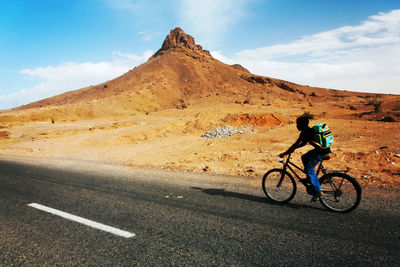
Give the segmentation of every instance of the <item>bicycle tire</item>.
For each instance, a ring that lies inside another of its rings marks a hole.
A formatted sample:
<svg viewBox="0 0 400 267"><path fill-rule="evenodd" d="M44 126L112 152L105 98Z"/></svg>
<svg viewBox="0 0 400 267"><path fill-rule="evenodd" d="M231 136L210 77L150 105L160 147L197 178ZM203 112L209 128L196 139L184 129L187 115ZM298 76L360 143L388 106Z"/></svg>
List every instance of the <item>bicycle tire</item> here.
<svg viewBox="0 0 400 267"><path fill-rule="evenodd" d="M362 188L356 179L344 173L330 173L325 175L320 178L320 182L324 195L320 199L321 204L327 209L331 211L343 213L347 213L352 211L358 207L360 203L361 199Z"/></svg>
<svg viewBox="0 0 400 267"><path fill-rule="evenodd" d="M292 200L296 194L297 188L296 183L291 174L286 171L282 169L270 169L263 177L262 184L263 190L266 195L268 199L278 203L286 203ZM283 172L283 178L282 183L278 184L282 177Z"/></svg>

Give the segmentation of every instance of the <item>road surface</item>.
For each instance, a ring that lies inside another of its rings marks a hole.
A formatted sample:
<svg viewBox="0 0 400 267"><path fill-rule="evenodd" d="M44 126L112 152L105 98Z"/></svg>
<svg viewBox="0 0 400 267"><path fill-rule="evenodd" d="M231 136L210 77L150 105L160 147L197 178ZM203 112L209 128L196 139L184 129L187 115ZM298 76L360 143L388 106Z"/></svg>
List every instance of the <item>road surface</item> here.
<svg viewBox="0 0 400 267"><path fill-rule="evenodd" d="M360 208L349 214L338 214L327 211L318 203L310 203L308 197L300 192L289 205L275 205L266 201L260 187L261 179L163 171L134 169L115 165L65 160L56 161L9 158L2 156L0 160L0 265L102 265L157 266L330 266L395 266L400 264L400 227L399 192L385 190L385 197L364 196ZM37 208L32 203L130 233L130 237L120 236Z"/></svg>

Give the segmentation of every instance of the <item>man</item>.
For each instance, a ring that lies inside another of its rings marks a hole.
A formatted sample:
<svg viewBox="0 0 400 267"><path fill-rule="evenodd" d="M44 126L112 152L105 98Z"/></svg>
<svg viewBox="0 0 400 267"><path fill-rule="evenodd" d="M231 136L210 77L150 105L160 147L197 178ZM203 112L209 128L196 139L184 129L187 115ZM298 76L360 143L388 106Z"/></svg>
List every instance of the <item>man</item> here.
<svg viewBox="0 0 400 267"><path fill-rule="evenodd" d="M309 118L304 116L303 116L296 119L297 129L301 132L297 140L286 152L279 154L279 157L285 157L283 156L293 153L297 149L304 146L308 143L312 145L315 148L309 151L301 157L304 166L304 170L311 182L315 191L315 197L313 200L323 195L322 189L317 176L315 172L315 168L317 164L327 157L331 152L330 148L322 148L313 142L314 131L309 125Z"/></svg>

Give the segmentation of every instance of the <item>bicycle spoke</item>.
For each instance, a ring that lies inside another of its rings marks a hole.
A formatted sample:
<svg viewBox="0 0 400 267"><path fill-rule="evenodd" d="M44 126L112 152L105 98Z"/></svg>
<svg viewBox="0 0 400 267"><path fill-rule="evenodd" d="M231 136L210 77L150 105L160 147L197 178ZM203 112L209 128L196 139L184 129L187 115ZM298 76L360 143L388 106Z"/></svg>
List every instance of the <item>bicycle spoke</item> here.
<svg viewBox="0 0 400 267"><path fill-rule="evenodd" d="M329 183L331 187L334 191L338 190L338 189L335 184L332 180L331 178L328 183Z"/></svg>
<svg viewBox="0 0 400 267"><path fill-rule="evenodd" d="M342 179L338 188L336 189L339 190L340 190L341 186L342 187L344 180L345 179Z"/></svg>

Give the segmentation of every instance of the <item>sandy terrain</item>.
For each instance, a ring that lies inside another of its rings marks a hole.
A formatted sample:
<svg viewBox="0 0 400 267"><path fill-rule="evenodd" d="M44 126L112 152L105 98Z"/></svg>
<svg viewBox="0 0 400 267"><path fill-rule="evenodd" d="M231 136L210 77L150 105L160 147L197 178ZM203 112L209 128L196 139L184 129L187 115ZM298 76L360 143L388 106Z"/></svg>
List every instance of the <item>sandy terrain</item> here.
<svg viewBox="0 0 400 267"><path fill-rule="evenodd" d="M307 112L315 116L311 123L322 122L328 123L334 134L333 158L325 164L332 169L347 169L365 186L378 186L390 188L400 188L400 96L365 94L309 87L270 78L253 75L239 65L229 66L214 59L184 33L172 31L160 50L148 62L109 82L71 92L12 110L0 111L0 154L50 158L78 159L121 163L128 166L180 170L249 176L258 179L270 168L279 166L277 154L284 151L294 142L298 135L294 121L299 116ZM253 130L227 138L209 139L201 137L206 131L227 125ZM312 147L305 147L296 152L294 160L300 162L300 155Z"/></svg>
<svg viewBox="0 0 400 267"><path fill-rule="evenodd" d="M70 158L87 160L116 162L135 167L158 168L250 176L260 178L267 169L279 166L276 155L286 149L299 136L294 123L296 116L303 114L302 108L288 110L284 108L271 106L267 110L264 106L220 105L208 105L181 110L171 109L150 113L112 119L96 119L71 122L34 122L6 128L9 136L0 139L2 154L50 158ZM335 142L333 149L334 156L326 165L333 169L343 169L350 168L350 173L358 178L362 184L400 188L400 131L399 123L393 123L357 120L322 118L312 121L328 123L334 132ZM207 131L222 125L245 126L252 128L255 132L232 136L228 138L206 139L200 136ZM252 117L260 118L262 113L266 119L270 113L282 120L279 124L274 120L269 123L254 124L251 120L240 121L234 114L242 115L244 110ZM296 153L295 160L299 161L301 154L311 147L304 147Z"/></svg>

